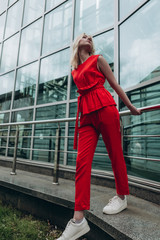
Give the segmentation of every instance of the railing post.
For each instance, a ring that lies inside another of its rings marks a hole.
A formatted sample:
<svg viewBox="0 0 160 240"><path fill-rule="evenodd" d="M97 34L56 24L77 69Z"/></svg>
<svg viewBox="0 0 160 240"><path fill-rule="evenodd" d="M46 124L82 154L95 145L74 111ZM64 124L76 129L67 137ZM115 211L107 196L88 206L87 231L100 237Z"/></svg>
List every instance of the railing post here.
<svg viewBox="0 0 160 240"><path fill-rule="evenodd" d="M51 155L52 141L52 134L50 133L49 143L49 147L48 158L48 162L51 162Z"/></svg>
<svg viewBox="0 0 160 240"><path fill-rule="evenodd" d="M121 141L122 151L123 149L123 125L122 118L120 118L120 127L121 137Z"/></svg>
<svg viewBox="0 0 160 240"><path fill-rule="evenodd" d="M15 141L14 154L12 167L12 171L9 173L12 175L16 175L16 166L17 152L18 141L19 135L19 128L20 127L16 126L16 130Z"/></svg>
<svg viewBox="0 0 160 240"><path fill-rule="evenodd" d="M58 172L59 158L60 142L60 134L61 128L60 130L60 126L58 123L58 128L56 130L56 134L55 147L54 162L54 171L53 184L59 184L58 181Z"/></svg>

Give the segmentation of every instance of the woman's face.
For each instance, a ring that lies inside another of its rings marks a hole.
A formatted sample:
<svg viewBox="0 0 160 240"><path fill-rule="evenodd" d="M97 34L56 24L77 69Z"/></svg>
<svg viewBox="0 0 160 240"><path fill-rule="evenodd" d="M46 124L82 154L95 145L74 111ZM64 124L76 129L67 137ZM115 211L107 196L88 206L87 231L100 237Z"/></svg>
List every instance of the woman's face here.
<svg viewBox="0 0 160 240"><path fill-rule="evenodd" d="M79 50L83 48L84 48L89 52L91 52L92 46L93 45L92 38L91 36L84 34L80 40L79 43Z"/></svg>

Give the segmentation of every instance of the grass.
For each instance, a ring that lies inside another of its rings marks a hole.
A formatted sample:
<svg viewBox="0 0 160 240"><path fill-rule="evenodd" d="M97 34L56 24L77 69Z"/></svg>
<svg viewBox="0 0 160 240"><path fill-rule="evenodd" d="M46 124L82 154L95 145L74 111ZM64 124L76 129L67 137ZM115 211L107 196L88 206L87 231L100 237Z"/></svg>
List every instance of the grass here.
<svg viewBox="0 0 160 240"><path fill-rule="evenodd" d="M27 215L18 210L15 209L10 206L3 205L0 201L0 240L53 240L60 236L61 235L61 231L59 230L48 221L42 221L37 219L30 215Z"/></svg>

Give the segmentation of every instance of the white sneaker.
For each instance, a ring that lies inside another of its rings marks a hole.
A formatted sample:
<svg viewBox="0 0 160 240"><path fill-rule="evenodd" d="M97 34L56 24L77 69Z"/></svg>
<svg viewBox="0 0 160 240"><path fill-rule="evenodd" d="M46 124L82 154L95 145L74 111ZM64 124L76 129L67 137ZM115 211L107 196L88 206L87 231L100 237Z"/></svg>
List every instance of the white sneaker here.
<svg viewBox="0 0 160 240"><path fill-rule="evenodd" d="M74 223L72 219L69 221L65 229L60 238L56 239L59 240L75 240L80 237L87 233L88 231L89 233L90 228L85 218L84 218L81 223Z"/></svg>
<svg viewBox="0 0 160 240"><path fill-rule="evenodd" d="M126 195L123 201L120 197L116 196L113 197L113 198L109 200L109 202L103 209L103 213L108 214L116 214L127 208L127 200Z"/></svg>

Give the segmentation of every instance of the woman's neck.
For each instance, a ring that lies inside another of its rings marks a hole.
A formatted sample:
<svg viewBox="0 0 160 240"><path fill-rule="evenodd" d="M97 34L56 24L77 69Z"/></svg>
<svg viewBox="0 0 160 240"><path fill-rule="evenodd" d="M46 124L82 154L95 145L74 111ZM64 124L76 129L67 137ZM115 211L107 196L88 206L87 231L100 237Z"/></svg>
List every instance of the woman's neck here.
<svg viewBox="0 0 160 240"><path fill-rule="evenodd" d="M89 52L84 51L86 50L83 50L79 51L79 56L80 64L81 64L87 60L90 55Z"/></svg>

